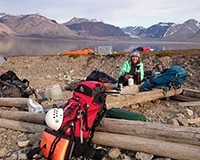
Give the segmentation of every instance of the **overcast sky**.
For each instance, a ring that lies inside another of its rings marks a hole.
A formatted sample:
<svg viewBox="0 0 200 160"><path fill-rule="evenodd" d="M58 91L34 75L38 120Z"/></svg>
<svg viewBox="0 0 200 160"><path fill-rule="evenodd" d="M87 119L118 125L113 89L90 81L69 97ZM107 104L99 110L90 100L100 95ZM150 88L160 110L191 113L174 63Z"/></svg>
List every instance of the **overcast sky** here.
<svg viewBox="0 0 200 160"><path fill-rule="evenodd" d="M14 15L23 14L29 14L38 13L50 19L54 19L59 23L63 23L68 21L74 17L81 18L94 19L101 20L105 23L113 25L120 27L131 26L138 26L149 27L160 22L167 22L182 23L189 19L195 19L200 22L200 0L0 0L0 13L3 12Z"/></svg>

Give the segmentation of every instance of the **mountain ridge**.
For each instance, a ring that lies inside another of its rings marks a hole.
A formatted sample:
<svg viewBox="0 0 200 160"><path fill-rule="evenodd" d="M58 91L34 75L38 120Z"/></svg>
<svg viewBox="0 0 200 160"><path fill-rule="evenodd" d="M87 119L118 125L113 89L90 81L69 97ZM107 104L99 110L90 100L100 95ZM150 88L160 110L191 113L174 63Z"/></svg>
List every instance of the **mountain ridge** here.
<svg viewBox="0 0 200 160"><path fill-rule="evenodd" d="M147 28L140 26L131 26L120 28L113 25L104 23L103 20L92 19L90 20L86 18L80 18L74 17L70 20L63 23L59 23L55 20L49 19L43 16L38 13L34 14L20 15L12 15L4 13L0 13L0 36L18 36L23 37L46 38L51 38L74 39L99 39L103 40L110 39L141 40L159 40L182 41L189 41L200 42L200 22L194 19L190 19L181 24L177 24L172 22L160 22L151 26Z"/></svg>
<svg viewBox="0 0 200 160"><path fill-rule="evenodd" d="M190 38L194 36L200 29L200 22L199 22L194 19L190 19L181 24L177 24L170 22L160 22L157 24L155 24L147 28L141 27L143 26L139 26L136 28L131 26L122 28L123 31L132 36L134 35L135 36L149 38L160 38L170 40L186 40L187 42L187 38Z"/></svg>

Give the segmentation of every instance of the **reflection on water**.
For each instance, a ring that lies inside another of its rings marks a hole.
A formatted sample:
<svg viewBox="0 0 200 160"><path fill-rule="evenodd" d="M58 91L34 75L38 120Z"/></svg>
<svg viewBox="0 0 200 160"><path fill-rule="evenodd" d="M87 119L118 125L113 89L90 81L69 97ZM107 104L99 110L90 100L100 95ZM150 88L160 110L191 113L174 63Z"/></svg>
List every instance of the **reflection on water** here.
<svg viewBox="0 0 200 160"><path fill-rule="evenodd" d="M184 49L195 49L200 48L200 44L196 43L179 43L175 42L171 43L167 42L127 42L120 43L107 41L81 41L75 40L71 41L57 40L44 40L38 39L12 38L13 39L7 38L3 38L5 39L0 39L0 55L4 56L17 55L56 55L65 50L70 51L77 50L75 49L92 48L94 51L96 47L101 46L113 46L113 51L119 52L120 51L129 51L133 49L138 47L149 46L158 50L163 50Z"/></svg>

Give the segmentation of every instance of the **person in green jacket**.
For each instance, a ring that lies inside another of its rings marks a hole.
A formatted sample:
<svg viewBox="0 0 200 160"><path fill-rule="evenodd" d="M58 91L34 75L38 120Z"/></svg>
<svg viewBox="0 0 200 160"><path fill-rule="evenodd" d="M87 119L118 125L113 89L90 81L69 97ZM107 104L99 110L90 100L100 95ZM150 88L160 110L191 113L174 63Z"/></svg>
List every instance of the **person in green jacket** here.
<svg viewBox="0 0 200 160"><path fill-rule="evenodd" d="M144 67L143 63L140 60L140 55L139 51L135 50L133 50L130 55L130 59L125 61L121 68L119 73L119 77L118 81L119 85L121 82L123 86L127 86L128 84L128 79L133 77L135 84L137 80L136 73L138 69L140 72L140 80L141 82L144 78Z"/></svg>

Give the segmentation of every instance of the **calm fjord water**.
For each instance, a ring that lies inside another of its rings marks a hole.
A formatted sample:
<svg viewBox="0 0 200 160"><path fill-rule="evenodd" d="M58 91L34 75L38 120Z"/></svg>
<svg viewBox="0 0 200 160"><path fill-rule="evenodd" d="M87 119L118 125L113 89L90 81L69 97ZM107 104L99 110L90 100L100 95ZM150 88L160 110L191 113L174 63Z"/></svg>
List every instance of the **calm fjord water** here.
<svg viewBox="0 0 200 160"><path fill-rule="evenodd" d="M113 46L113 51L119 52L122 51L129 51L135 48L140 47L149 46L158 50L164 50L185 49L200 49L200 44L198 43L168 42L122 42L98 41L81 41L75 40L69 41L52 39L52 40L33 39L21 38L17 38L13 39L7 38L3 38L5 39L0 39L0 55L2 56L19 55L57 55L61 52L66 50L68 51L72 51L78 49L88 48L92 48L94 51L96 47L101 46Z"/></svg>

